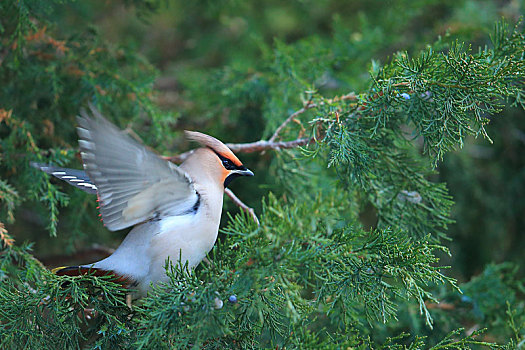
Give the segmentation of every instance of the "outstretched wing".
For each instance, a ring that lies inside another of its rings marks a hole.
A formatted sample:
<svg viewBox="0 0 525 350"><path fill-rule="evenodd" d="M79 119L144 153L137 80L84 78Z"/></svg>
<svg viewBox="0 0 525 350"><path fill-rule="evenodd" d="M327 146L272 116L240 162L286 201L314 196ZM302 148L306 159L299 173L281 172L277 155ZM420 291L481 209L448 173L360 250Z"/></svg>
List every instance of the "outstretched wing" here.
<svg viewBox="0 0 525 350"><path fill-rule="evenodd" d="M96 185L92 183L88 176L85 172L81 170L58 167L48 164L44 164L35 162L31 162L30 165L46 173L54 176L86 192L93 194L97 194L97 189Z"/></svg>
<svg viewBox="0 0 525 350"><path fill-rule="evenodd" d="M97 188L100 202L100 209L104 223L111 230L119 230L154 218L161 217L183 215L191 211L195 206L199 198L188 175L172 163L162 159L154 153L106 120L94 107L89 105L94 118L90 117L84 110L78 118L78 127L79 143L84 166L88 176Z"/></svg>

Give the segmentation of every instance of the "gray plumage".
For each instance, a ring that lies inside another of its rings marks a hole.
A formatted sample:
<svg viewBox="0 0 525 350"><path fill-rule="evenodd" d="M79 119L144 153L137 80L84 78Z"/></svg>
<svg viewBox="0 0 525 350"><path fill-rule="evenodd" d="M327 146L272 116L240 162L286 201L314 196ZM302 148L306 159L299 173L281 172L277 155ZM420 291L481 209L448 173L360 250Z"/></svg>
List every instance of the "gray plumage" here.
<svg viewBox="0 0 525 350"><path fill-rule="evenodd" d="M179 215L191 209L199 198L188 176L174 164L162 159L157 155L108 122L96 109L90 105L94 118L89 117L84 110L78 118L78 131L80 148L85 171L96 186L101 204L101 214L106 227L111 230L118 230L155 218Z"/></svg>

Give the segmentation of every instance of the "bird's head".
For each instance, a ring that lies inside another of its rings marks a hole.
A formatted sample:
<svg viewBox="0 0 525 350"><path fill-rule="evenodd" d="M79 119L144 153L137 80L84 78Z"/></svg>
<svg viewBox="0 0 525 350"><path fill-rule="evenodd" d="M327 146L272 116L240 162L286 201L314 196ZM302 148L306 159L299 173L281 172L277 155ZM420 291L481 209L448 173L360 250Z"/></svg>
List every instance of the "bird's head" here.
<svg viewBox="0 0 525 350"><path fill-rule="evenodd" d="M253 172L246 168L230 149L224 143L213 137L199 132L189 131L184 131L188 139L199 143L203 148L197 150L189 157L185 163L190 163L192 168L199 167L201 172L207 172L210 176L219 181L226 187L229 185L232 180L240 176L254 176Z"/></svg>

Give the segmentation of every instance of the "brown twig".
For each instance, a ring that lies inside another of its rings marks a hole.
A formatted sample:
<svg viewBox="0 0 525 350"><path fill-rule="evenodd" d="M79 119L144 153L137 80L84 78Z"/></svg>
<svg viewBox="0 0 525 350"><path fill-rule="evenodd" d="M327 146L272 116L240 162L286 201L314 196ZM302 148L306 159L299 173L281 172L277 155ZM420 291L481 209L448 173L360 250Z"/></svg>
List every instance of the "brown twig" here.
<svg viewBox="0 0 525 350"><path fill-rule="evenodd" d="M254 209L248 206L239 199L230 189L226 188L225 190L225 194L238 206L243 210L249 214L253 219L256 222L257 226L260 226L260 223L254 211Z"/></svg>
<svg viewBox="0 0 525 350"><path fill-rule="evenodd" d="M321 106L325 104L325 102L318 103L318 104L308 101L303 108L300 109L291 114L276 130L273 134L268 141L273 142L277 138L284 127L293 120L299 115L310 109L315 108ZM326 103L331 103L336 101L351 100L358 100L354 92L347 94L342 96L327 100Z"/></svg>
<svg viewBox="0 0 525 350"><path fill-rule="evenodd" d="M238 153L247 153L260 152L271 149L275 150L295 148L297 147L307 145L314 140L311 138L300 138L295 140L289 141L281 141L273 142L265 140L260 140L255 142L249 143L230 144L226 144L233 152ZM180 163L185 160L192 154L193 150L177 155L172 156L168 156L162 157L165 159L173 162Z"/></svg>
<svg viewBox="0 0 525 350"><path fill-rule="evenodd" d="M240 153L245 153L260 152L266 150L272 149L277 150L284 149L288 149L306 145L313 141L311 138L300 138L295 140L289 141L277 141L279 142L262 140L250 143L238 144L226 144L233 152Z"/></svg>
<svg viewBox="0 0 525 350"><path fill-rule="evenodd" d="M270 136L269 142L273 142L279 135L279 134L286 125L296 117L301 114L305 112L306 110L317 107L317 104L312 103L309 101L304 107L298 110L293 113L279 126L271 137Z"/></svg>

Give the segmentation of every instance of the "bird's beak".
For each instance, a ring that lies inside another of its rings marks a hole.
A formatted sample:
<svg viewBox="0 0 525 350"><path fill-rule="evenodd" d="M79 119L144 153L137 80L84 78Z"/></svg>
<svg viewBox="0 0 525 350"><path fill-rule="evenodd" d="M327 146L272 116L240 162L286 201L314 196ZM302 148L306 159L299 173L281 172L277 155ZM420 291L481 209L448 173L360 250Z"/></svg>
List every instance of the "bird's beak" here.
<svg viewBox="0 0 525 350"><path fill-rule="evenodd" d="M254 176L254 173L248 169L243 166L243 167L229 171L229 173L224 182L224 186L225 188L230 184L232 180L240 176Z"/></svg>
<svg viewBox="0 0 525 350"><path fill-rule="evenodd" d="M242 169L231 170L230 174L238 174L240 176L254 176L254 173L250 170L246 168Z"/></svg>

